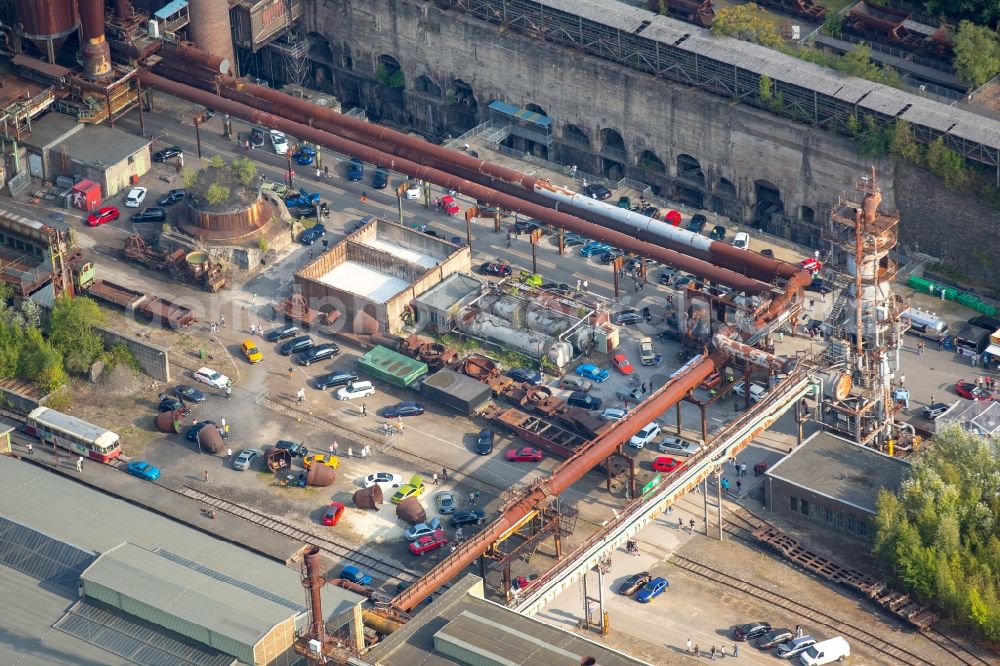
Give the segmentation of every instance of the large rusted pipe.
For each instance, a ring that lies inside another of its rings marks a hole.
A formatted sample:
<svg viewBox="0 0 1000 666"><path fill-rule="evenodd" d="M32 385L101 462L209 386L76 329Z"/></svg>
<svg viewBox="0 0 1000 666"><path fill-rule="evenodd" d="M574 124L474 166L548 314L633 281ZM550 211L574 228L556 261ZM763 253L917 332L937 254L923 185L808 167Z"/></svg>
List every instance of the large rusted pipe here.
<svg viewBox="0 0 1000 666"><path fill-rule="evenodd" d="M311 618L311 638L318 640L322 644L325 640L325 630L321 596L322 588L326 581L321 573L321 558L319 546L312 545L308 547L304 557L306 567L307 577L302 583L309 590Z"/></svg>
<svg viewBox="0 0 1000 666"><path fill-rule="evenodd" d="M187 44L171 42L164 42L161 53L169 59L163 62L164 66L173 69L180 69L185 62L205 69L205 76L211 75L216 76L220 74L225 75L229 73L231 64L226 57L216 55Z"/></svg>
<svg viewBox="0 0 1000 666"><path fill-rule="evenodd" d="M81 46L84 76L91 78L99 78L108 75L111 71L110 47L106 40L104 30L104 0L78 0L78 7L81 23Z"/></svg>
<svg viewBox="0 0 1000 666"><path fill-rule="evenodd" d="M652 258L716 283L724 284L749 294L763 294L771 290L771 286L737 273L675 251L643 242L618 232L585 222L571 215L522 200L514 196L500 193L492 189L351 141L324 131L269 113L254 109L242 103L218 96L213 93L173 81L144 70L140 75L143 85L156 88L225 113L280 130L347 155L353 155L365 161L455 190L480 200L490 201L506 208L520 212L549 224L602 240L626 251Z"/></svg>
<svg viewBox="0 0 1000 666"><path fill-rule="evenodd" d="M393 599L392 605L402 611L410 611L444 583L459 575L480 556L484 553L489 545L499 539L539 506L565 490L613 453L625 441L680 400L725 362L725 354L719 352L706 357L697 357L676 372L668 382L635 410L630 418L616 422L605 432L557 467L552 476L538 483L522 498L508 505L498 519L463 543L442 562Z"/></svg>

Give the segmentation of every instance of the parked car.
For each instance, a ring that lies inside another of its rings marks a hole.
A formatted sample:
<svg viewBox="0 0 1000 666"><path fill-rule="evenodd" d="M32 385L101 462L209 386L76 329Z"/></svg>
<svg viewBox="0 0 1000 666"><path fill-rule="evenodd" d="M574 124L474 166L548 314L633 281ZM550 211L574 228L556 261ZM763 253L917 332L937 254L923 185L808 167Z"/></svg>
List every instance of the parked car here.
<svg viewBox="0 0 1000 666"><path fill-rule="evenodd" d="M284 156L288 150L288 144L286 135L282 132L277 130L270 130L269 135L271 144L275 153Z"/></svg>
<svg viewBox="0 0 1000 666"><path fill-rule="evenodd" d="M93 227L99 226L118 219L120 215L118 208L111 206L106 206L89 214L87 218L87 222L88 226Z"/></svg>
<svg viewBox="0 0 1000 666"><path fill-rule="evenodd" d="M951 405L941 402L937 402L930 405L925 405L923 408L923 414L926 419L930 420L934 420L949 409Z"/></svg>
<svg viewBox="0 0 1000 666"><path fill-rule="evenodd" d="M634 374L635 370L631 363L624 354L614 354L611 359L611 365L623 375L629 375Z"/></svg>
<svg viewBox="0 0 1000 666"><path fill-rule="evenodd" d="M660 434L661 430L660 426L657 422L652 422L643 427L642 429L630 438L629 443L633 447L641 449L645 447L645 445L651 443Z"/></svg>
<svg viewBox="0 0 1000 666"><path fill-rule="evenodd" d="M198 435L201 430L206 427L214 427L218 429L220 435L224 438L228 437L222 429L219 429L215 421L211 420L202 420L190 426L186 432L185 437L187 441L194 442L198 442Z"/></svg>
<svg viewBox="0 0 1000 666"><path fill-rule="evenodd" d="M300 330L298 326L287 324L271 330L264 335L265 339L270 342L278 342L295 336L299 334Z"/></svg>
<svg viewBox="0 0 1000 666"><path fill-rule="evenodd" d="M747 641L763 635L772 629L771 625L766 622L753 622L739 625L733 626L733 637L738 641Z"/></svg>
<svg viewBox="0 0 1000 666"><path fill-rule="evenodd" d="M252 127L250 131L249 141L252 146L257 147L263 146L265 139L265 132L262 128L256 127Z"/></svg>
<svg viewBox="0 0 1000 666"><path fill-rule="evenodd" d="M145 199L148 192L148 188L136 186L130 189L125 199L125 206L128 208L138 208Z"/></svg>
<svg viewBox="0 0 1000 666"><path fill-rule="evenodd" d="M675 455L692 456L698 452L699 446L695 444L674 436L667 436L657 446L657 450L661 453L667 453Z"/></svg>
<svg viewBox="0 0 1000 666"><path fill-rule="evenodd" d="M205 394L199 390L189 385L182 384L177 386L174 390L174 394L181 399L188 402L201 403L205 402L206 398Z"/></svg>
<svg viewBox="0 0 1000 666"><path fill-rule="evenodd" d="M746 232L738 232L733 238L731 243L733 247L740 249L749 250L750 235Z"/></svg>
<svg viewBox="0 0 1000 666"><path fill-rule="evenodd" d="M476 445L476 452L480 455L488 455L493 452L494 442L494 432L490 429L482 429L478 435Z"/></svg>
<svg viewBox="0 0 1000 666"><path fill-rule="evenodd" d="M233 469L243 471L248 470L256 459L260 457L260 452L256 449L248 448L241 451L233 461L232 464Z"/></svg>
<svg viewBox="0 0 1000 666"><path fill-rule="evenodd" d="M333 469L338 469L340 465L340 459L337 455L324 453L315 453L309 455L303 456L302 463L304 468L308 469L313 465L324 466Z"/></svg>
<svg viewBox="0 0 1000 666"><path fill-rule="evenodd" d="M308 366L315 362L329 359L340 353L339 347L334 343L322 343L324 344L315 345L297 354L294 358L294 362L299 365Z"/></svg>
<svg viewBox="0 0 1000 666"><path fill-rule="evenodd" d="M594 199L602 201L606 200L612 196L612 192L605 186L600 184L590 184L583 187L582 193Z"/></svg>
<svg viewBox="0 0 1000 666"><path fill-rule="evenodd" d="M642 603L648 603L668 589L669 584L665 578L657 577L646 583L636 594L636 600Z"/></svg>
<svg viewBox="0 0 1000 666"><path fill-rule="evenodd" d="M671 267L664 267L659 274L658 281L660 285L670 285L672 281L680 272L678 269Z"/></svg>
<svg viewBox="0 0 1000 666"><path fill-rule="evenodd" d="M480 273L484 275L489 275L499 277L509 277L512 273L512 269L509 265L490 262L488 262L481 265L480 269Z"/></svg>
<svg viewBox="0 0 1000 666"><path fill-rule="evenodd" d="M286 356L290 356L295 353L301 352L307 350L315 344L310 335L298 335L279 346L278 350L281 355Z"/></svg>
<svg viewBox="0 0 1000 666"><path fill-rule="evenodd" d="M618 593L625 596L630 596L636 592L653 578L649 572L640 572L629 577L618 587Z"/></svg>
<svg viewBox="0 0 1000 666"><path fill-rule="evenodd" d="M348 180L356 182L362 180L364 175L364 166L360 159L352 158L348 165Z"/></svg>
<svg viewBox="0 0 1000 666"><path fill-rule="evenodd" d="M769 258L775 258L775 255L773 249L769 248L765 248L761 250L760 249L760 254Z"/></svg>
<svg viewBox="0 0 1000 666"><path fill-rule="evenodd" d="M750 403L756 403L765 397L767 390L765 387L755 383L750 383ZM740 397L745 397L746 393L745 382L741 381L734 386L733 391L734 394Z"/></svg>
<svg viewBox="0 0 1000 666"><path fill-rule="evenodd" d="M993 317L985 315L982 315L971 318L966 322L974 327L983 328L992 333L1000 329L1000 318Z"/></svg>
<svg viewBox="0 0 1000 666"><path fill-rule="evenodd" d="M162 196L157 202L160 207L169 207L185 199L186 195L186 189L171 189Z"/></svg>
<svg viewBox="0 0 1000 666"><path fill-rule="evenodd" d="M320 390L324 390L332 386L344 386L358 379L358 377L355 373L348 371L334 371L313 378L313 382L315 387Z"/></svg>
<svg viewBox="0 0 1000 666"><path fill-rule="evenodd" d="M410 482L399 487L396 492L391 498L392 503L397 504L410 497L415 497L423 494L426 490L426 486L422 481L421 475L412 475Z"/></svg>
<svg viewBox="0 0 1000 666"><path fill-rule="evenodd" d="M620 400L626 401L637 404L643 401L647 395L648 391L639 386L631 389L624 388L616 390L616 397Z"/></svg>
<svg viewBox="0 0 1000 666"><path fill-rule="evenodd" d="M543 458L542 450L531 447L519 447L521 448L510 449L505 453L506 460L516 462L538 462Z"/></svg>
<svg viewBox="0 0 1000 666"><path fill-rule="evenodd" d="M448 515L453 513L456 511L457 507L455 500L454 493L447 491L441 491L435 494L435 502L439 513L443 515Z"/></svg>
<svg viewBox="0 0 1000 666"><path fill-rule="evenodd" d="M161 394L159 403L158 404L158 412L169 412L184 409L185 405L183 401L177 398L165 394Z"/></svg>
<svg viewBox="0 0 1000 666"><path fill-rule="evenodd" d="M559 387L563 389L582 392L586 392L590 391L593 385L592 382L584 378L572 375L564 375L559 381Z"/></svg>
<svg viewBox="0 0 1000 666"><path fill-rule="evenodd" d="M312 164L315 158L316 150L310 146L304 144L293 155L293 157L300 166L308 166Z"/></svg>
<svg viewBox="0 0 1000 666"><path fill-rule="evenodd" d="M533 385L537 385L541 383L543 378L541 373L535 370L528 368L518 367L507 370L507 375L516 381L521 382L525 382Z"/></svg>
<svg viewBox="0 0 1000 666"><path fill-rule="evenodd" d="M708 221L706 215L699 213L693 215L687 226L687 230L693 233L702 233L706 226Z"/></svg>
<svg viewBox="0 0 1000 666"><path fill-rule="evenodd" d="M373 385L370 381L360 381L351 383L344 387L338 390L336 395L338 400L349 400L373 395L376 391Z"/></svg>
<svg viewBox="0 0 1000 666"><path fill-rule="evenodd" d="M146 480L153 481L157 480L161 475L160 469L147 462L139 460L140 461L132 461L127 464L127 472L130 474Z"/></svg>
<svg viewBox="0 0 1000 666"><path fill-rule="evenodd" d="M758 637L754 644L758 649L767 650L771 649L789 640L794 637L794 632L785 628L780 629L773 629Z"/></svg>
<svg viewBox="0 0 1000 666"><path fill-rule="evenodd" d="M620 325L633 325L643 323L645 320L641 312L632 309L628 309L615 314L613 318L613 323Z"/></svg>
<svg viewBox="0 0 1000 666"><path fill-rule="evenodd" d="M383 416L387 418L392 418L416 416L424 414L425 410L424 405L420 403L411 401L404 401L392 406L386 407L383 411Z"/></svg>
<svg viewBox="0 0 1000 666"><path fill-rule="evenodd" d="M571 247L579 245L584 245L590 241L579 234L573 233L565 233L563 237L563 242L565 247Z"/></svg>
<svg viewBox="0 0 1000 666"><path fill-rule="evenodd" d="M617 248L613 248L605 252L600 255L600 261L605 264L609 264L619 257L624 256L625 252Z"/></svg>
<svg viewBox="0 0 1000 666"><path fill-rule="evenodd" d="M819 277L814 277L806 288L806 290L817 292L823 295L831 293L834 289L834 288L830 281L824 279Z"/></svg>
<svg viewBox="0 0 1000 666"><path fill-rule="evenodd" d="M154 152L152 157L153 161L161 163L183 154L184 150L180 147L175 145L174 146L170 146Z"/></svg>
<svg viewBox="0 0 1000 666"><path fill-rule="evenodd" d="M324 526L336 526L341 518L346 508L344 504L334 501L325 508L321 521Z"/></svg>
<svg viewBox="0 0 1000 666"><path fill-rule="evenodd" d="M513 225L513 229L516 234L529 234L538 229L544 229L544 224L534 219L522 220L518 219ZM501 212L505 214L506 210Z"/></svg>
<svg viewBox="0 0 1000 666"><path fill-rule="evenodd" d="M715 225L709 235L712 240L724 241L727 233L726 228L720 225Z"/></svg>
<svg viewBox="0 0 1000 666"><path fill-rule="evenodd" d="M303 443L299 443L288 440L278 440L275 445L275 449L286 450L293 457L304 457L308 455L308 450Z"/></svg>
<svg viewBox="0 0 1000 666"><path fill-rule="evenodd" d="M578 391L574 391L567 399L567 404L589 410L596 410L601 408L602 404L601 399L588 393Z"/></svg>
<svg viewBox="0 0 1000 666"><path fill-rule="evenodd" d="M263 360L263 356L256 345L254 341L250 339L245 339L241 345L241 352L244 356L252 365L260 362Z"/></svg>
<svg viewBox="0 0 1000 666"><path fill-rule="evenodd" d="M327 234L324 224L317 223L302 232L299 237L299 242L305 245L312 245Z"/></svg>
<svg viewBox="0 0 1000 666"><path fill-rule="evenodd" d="M405 536L408 541L414 541L421 537L434 534L436 532L441 530L441 521L436 517L425 523L420 523L412 526L405 530Z"/></svg>
<svg viewBox="0 0 1000 666"><path fill-rule="evenodd" d="M992 394L987 390L982 388L974 383L962 380L956 383L956 391L960 397L975 401L989 401L993 400Z"/></svg>
<svg viewBox="0 0 1000 666"><path fill-rule="evenodd" d="M230 379L225 375L207 367L203 367L194 372L194 379L200 382L218 389L222 389L232 384Z"/></svg>
<svg viewBox="0 0 1000 666"><path fill-rule="evenodd" d="M366 586L372 583L373 577L368 574L355 565L350 565L345 567L339 574L339 578L348 580L355 583Z"/></svg>
<svg viewBox="0 0 1000 666"><path fill-rule="evenodd" d="M385 189L387 186L390 173L388 170L382 167L377 167L374 172L372 186L375 189Z"/></svg>
<svg viewBox="0 0 1000 666"><path fill-rule="evenodd" d="M663 473L670 473L678 469L683 466L683 463L672 457L657 457L652 463L652 470Z"/></svg>
<svg viewBox="0 0 1000 666"><path fill-rule="evenodd" d="M589 257L595 254L599 255L609 251L613 248L609 245L599 241L590 241L583 246L582 246L579 252L582 257Z"/></svg>
<svg viewBox="0 0 1000 666"><path fill-rule="evenodd" d="M607 369L599 368L593 364L581 364L576 368L575 372L580 376L598 383L601 383L605 381L609 378L609 373Z"/></svg>
<svg viewBox="0 0 1000 666"><path fill-rule="evenodd" d="M460 208L452 195L445 195L438 200L438 207L445 213L452 216L456 215L460 212Z"/></svg>
<svg viewBox="0 0 1000 666"><path fill-rule="evenodd" d="M838 636L833 638L817 643L807 648L799 655L799 659L803 666L820 666L838 661L842 661L850 655L850 649L849 645L844 638Z"/></svg>
<svg viewBox="0 0 1000 666"><path fill-rule="evenodd" d="M149 207L132 216L131 221L137 223L163 222L167 220L167 215L165 209L158 207Z"/></svg>
<svg viewBox="0 0 1000 666"><path fill-rule="evenodd" d="M405 198L408 200L414 200L419 199L422 193L422 189L420 183L408 182L405 192Z"/></svg>
<svg viewBox="0 0 1000 666"><path fill-rule="evenodd" d="M619 408L607 408L601 413L600 418L605 421L614 422L618 421L626 417L628 413L627 409Z"/></svg>
<svg viewBox="0 0 1000 666"><path fill-rule="evenodd" d="M639 340L640 360L641 364L645 366L654 365L657 359L652 340L650 337L644 337Z"/></svg>
<svg viewBox="0 0 1000 666"><path fill-rule="evenodd" d="M473 524L482 524L485 519L485 512L481 509L460 509L451 515L450 521L451 525L455 528Z"/></svg>
<svg viewBox="0 0 1000 666"><path fill-rule="evenodd" d="M812 636L802 636L794 638L787 642L777 647L776 656L783 659L791 659L800 654L817 642Z"/></svg>
<svg viewBox="0 0 1000 666"><path fill-rule="evenodd" d="M387 472L376 472L367 476L364 481L365 489L377 485L386 484L393 488L397 488L403 484L404 480L401 475Z"/></svg>
<svg viewBox="0 0 1000 666"><path fill-rule="evenodd" d="M443 533L436 533L433 535L424 536L409 544L409 548L412 554L417 555L422 555L425 553L442 547L448 543L448 539L443 536Z"/></svg>

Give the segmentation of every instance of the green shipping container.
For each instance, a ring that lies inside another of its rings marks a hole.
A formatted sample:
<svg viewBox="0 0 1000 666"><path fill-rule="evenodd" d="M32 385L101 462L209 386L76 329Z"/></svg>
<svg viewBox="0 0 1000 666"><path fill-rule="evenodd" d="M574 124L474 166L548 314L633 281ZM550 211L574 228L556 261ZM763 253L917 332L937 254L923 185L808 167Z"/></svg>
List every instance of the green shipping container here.
<svg viewBox="0 0 1000 666"><path fill-rule="evenodd" d="M364 354L357 362L358 369L367 374L393 385L406 388L428 373L429 369L427 364L381 346L377 346Z"/></svg>

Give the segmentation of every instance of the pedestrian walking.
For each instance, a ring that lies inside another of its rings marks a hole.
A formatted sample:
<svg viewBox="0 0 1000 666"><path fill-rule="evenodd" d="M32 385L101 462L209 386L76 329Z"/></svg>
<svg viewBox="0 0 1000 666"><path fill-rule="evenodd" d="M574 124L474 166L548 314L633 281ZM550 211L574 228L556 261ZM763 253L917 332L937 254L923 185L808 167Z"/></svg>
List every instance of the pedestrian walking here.
<svg viewBox="0 0 1000 666"><path fill-rule="evenodd" d="M349 446L348 451L348 458L353 458L353 447L351 446Z"/></svg>
<svg viewBox="0 0 1000 666"><path fill-rule="evenodd" d="M742 483L738 478L736 481L737 494L739 494L741 491L741 487Z"/></svg>
<svg viewBox="0 0 1000 666"><path fill-rule="evenodd" d="M746 463L741 463L740 467L740 471L742 476L745 477L747 473L747 467Z"/></svg>
<svg viewBox="0 0 1000 666"><path fill-rule="evenodd" d="M442 478L447 481L449 477L447 468L443 467L442 468Z"/></svg>
<svg viewBox="0 0 1000 666"><path fill-rule="evenodd" d="M297 404L302 404L304 400L305 394L304 388L300 388L297 393Z"/></svg>
<svg viewBox="0 0 1000 666"><path fill-rule="evenodd" d="M387 435L391 433L389 425L387 421L384 421L382 427L383 433Z"/></svg>
<svg viewBox="0 0 1000 666"><path fill-rule="evenodd" d="M363 204L367 203L367 196L366 192L362 192L360 199L360 202Z"/></svg>
<svg viewBox="0 0 1000 666"><path fill-rule="evenodd" d="M901 388L905 386L905 374L901 373L899 376L899 383Z"/></svg>
<svg viewBox="0 0 1000 666"><path fill-rule="evenodd" d="M361 408L361 415L366 417L367 413L367 405L366 403L362 403Z"/></svg>
<svg viewBox="0 0 1000 666"><path fill-rule="evenodd" d="M329 452L331 456L335 455L335 448L333 444L332 443L329 447Z"/></svg>
<svg viewBox="0 0 1000 666"><path fill-rule="evenodd" d="M733 644L733 657L738 657L738 644Z"/></svg>
<svg viewBox="0 0 1000 666"><path fill-rule="evenodd" d="M225 390L225 394L227 399L231 399L232 391L232 389L231 384L227 384ZM228 433L228 428L226 428L226 432Z"/></svg>
<svg viewBox="0 0 1000 666"><path fill-rule="evenodd" d="M397 421L397 431L401 436L403 433L403 424L401 420L401 419Z"/></svg>
<svg viewBox="0 0 1000 666"><path fill-rule="evenodd" d="M313 249L314 248L310 247L308 252L308 256L310 260L313 258Z"/></svg>
<svg viewBox="0 0 1000 666"><path fill-rule="evenodd" d="M697 656L695 657L700 656L700 647L696 644L694 648L694 655Z"/></svg>
<svg viewBox="0 0 1000 666"><path fill-rule="evenodd" d="M289 379L291 379L293 375L294 369L293 367L289 367L287 370L287 375Z"/></svg>
<svg viewBox="0 0 1000 666"><path fill-rule="evenodd" d="M328 165L323 167L324 177L328 178L329 176L329 169Z"/></svg>
<svg viewBox="0 0 1000 666"><path fill-rule="evenodd" d="M33 455L33 444L29 442L27 445L27 454L29 455Z"/></svg>
<svg viewBox="0 0 1000 666"><path fill-rule="evenodd" d="M795 628L795 633L796 637L800 637L804 634L802 630L801 625L797 624Z"/></svg>
<svg viewBox="0 0 1000 666"><path fill-rule="evenodd" d="M231 448L227 448L226 455L227 455L227 459L232 457L232 450Z"/></svg>
<svg viewBox="0 0 1000 666"><path fill-rule="evenodd" d="M220 315L219 322L220 329L221 328L225 328L225 319L224 315Z"/></svg>
<svg viewBox="0 0 1000 666"><path fill-rule="evenodd" d="M687 652L690 653L692 652L692 643L691 639L687 639L686 644L687 648Z"/></svg>
<svg viewBox="0 0 1000 666"><path fill-rule="evenodd" d="M716 647L713 645L710 650L710 659L714 661L716 658Z"/></svg>
<svg viewBox="0 0 1000 666"><path fill-rule="evenodd" d="M321 169L317 168L315 171L316 180L318 181L322 178L322 173Z"/></svg>
<svg viewBox="0 0 1000 666"><path fill-rule="evenodd" d="M571 178L575 178L577 171L578 170L577 165L572 165L570 169L570 174L569 174Z"/></svg>
<svg viewBox="0 0 1000 666"><path fill-rule="evenodd" d="M935 398L934 394L931 394L929 400L929 405L933 405L935 402Z"/></svg>
<svg viewBox="0 0 1000 666"><path fill-rule="evenodd" d="M339 443L335 440L332 445L332 450L334 455L338 455L339 453Z"/></svg>
<svg viewBox="0 0 1000 666"><path fill-rule="evenodd" d="M77 459L76 464L76 468L78 472L82 473L82 466L84 458L81 456Z"/></svg>
<svg viewBox="0 0 1000 666"><path fill-rule="evenodd" d="M369 453L369 448L367 445L363 447L361 451L361 455L362 459L366 459L368 457Z"/></svg>
<svg viewBox="0 0 1000 666"><path fill-rule="evenodd" d="M589 283L587 280L583 280L582 283L582 288L584 292L587 292L589 288Z"/></svg>
<svg viewBox="0 0 1000 666"><path fill-rule="evenodd" d="M734 469L734 471L738 476L740 467L734 454L730 458L730 462Z"/></svg>
<svg viewBox="0 0 1000 666"><path fill-rule="evenodd" d="M693 532L695 525L695 521L693 518L689 520L689 524L691 533L693 533Z"/></svg>
<svg viewBox="0 0 1000 666"><path fill-rule="evenodd" d="M971 357L971 365L972 367L976 367L978 362L978 355L976 354L972 354Z"/></svg>
<svg viewBox="0 0 1000 666"><path fill-rule="evenodd" d="M212 322L210 326L210 330L213 335L217 332L217 326L215 322Z"/></svg>
<svg viewBox="0 0 1000 666"><path fill-rule="evenodd" d="M576 282L576 290L578 293L581 289L582 284L582 280L581 279L577 279Z"/></svg>
<svg viewBox="0 0 1000 666"><path fill-rule="evenodd" d="M208 482L209 478L209 474L208 470L204 470L203 475L203 480L204 482Z"/></svg>
<svg viewBox="0 0 1000 666"><path fill-rule="evenodd" d="M433 485L438 485L439 481L438 475L435 471L435 473L433 473L432 478Z"/></svg>
<svg viewBox="0 0 1000 666"><path fill-rule="evenodd" d="M512 241L510 233L509 232L506 238L506 247L511 249L512 245Z"/></svg>
<svg viewBox="0 0 1000 666"><path fill-rule="evenodd" d="M678 517L678 527L679 531L683 530L684 524L683 518Z"/></svg>

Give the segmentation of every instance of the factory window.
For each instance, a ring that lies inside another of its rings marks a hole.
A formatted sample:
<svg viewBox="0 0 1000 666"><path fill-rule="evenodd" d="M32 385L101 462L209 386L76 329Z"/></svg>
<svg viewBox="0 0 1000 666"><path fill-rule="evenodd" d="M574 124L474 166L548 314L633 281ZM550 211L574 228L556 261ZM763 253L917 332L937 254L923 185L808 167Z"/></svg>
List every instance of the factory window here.
<svg viewBox="0 0 1000 666"><path fill-rule="evenodd" d="M135 157L136 156L132 155L127 158L127 162L130 166L131 165L135 163Z"/></svg>
<svg viewBox="0 0 1000 666"><path fill-rule="evenodd" d="M790 495L789 499L790 503L790 510L794 512L798 512L798 499L795 497L791 497Z"/></svg>
<svg viewBox="0 0 1000 666"><path fill-rule="evenodd" d="M847 515L847 532L854 534L855 532L855 518L851 515Z"/></svg>
<svg viewBox="0 0 1000 666"><path fill-rule="evenodd" d="M800 500L800 510L802 514L806 515L810 515L810 503L806 500Z"/></svg>
<svg viewBox="0 0 1000 666"><path fill-rule="evenodd" d="M836 528L842 530L844 529L844 514L839 511L835 513L834 519L834 523Z"/></svg>
<svg viewBox="0 0 1000 666"><path fill-rule="evenodd" d="M858 535L865 538L869 537L869 531L867 522L859 520L858 523Z"/></svg>
<svg viewBox="0 0 1000 666"><path fill-rule="evenodd" d="M828 523L833 523L833 515L834 513L832 509L828 508L824 508L823 511L824 516L824 520Z"/></svg>

